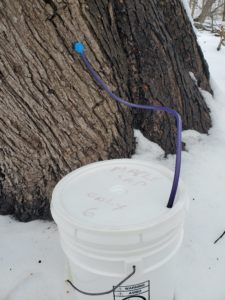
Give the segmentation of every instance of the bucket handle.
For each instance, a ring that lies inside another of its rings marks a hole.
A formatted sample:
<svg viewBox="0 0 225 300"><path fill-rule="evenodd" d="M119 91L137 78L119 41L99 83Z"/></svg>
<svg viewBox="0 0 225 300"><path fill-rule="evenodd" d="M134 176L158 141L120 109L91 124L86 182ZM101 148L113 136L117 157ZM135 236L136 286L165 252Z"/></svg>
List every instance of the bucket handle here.
<svg viewBox="0 0 225 300"><path fill-rule="evenodd" d="M136 266L133 266L133 271L125 278L110 290L105 292L96 293L86 292L81 290L73 284L70 280L66 280L66 282L67 282L77 291L82 294L90 296L100 296L110 294L116 291L117 288L119 287L130 278L135 274L136 270Z"/></svg>
<svg viewBox="0 0 225 300"><path fill-rule="evenodd" d="M118 102L124 104L129 107L134 108L157 111L163 111L168 113L174 116L176 120L177 131L176 136L176 154L175 171L171 190L169 198L167 205L168 208L172 208L174 203L178 186L180 174L181 163L182 141L182 122L180 114L175 110L168 107L163 106L147 105L131 103L115 95L103 81L99 76L90 63L87 58L84 52L85 48L81 42L75 42L72 46L75 51L81 56L82 60L93 77L96 82L102 87L102 89L106 91L108 95Z"/></svg>

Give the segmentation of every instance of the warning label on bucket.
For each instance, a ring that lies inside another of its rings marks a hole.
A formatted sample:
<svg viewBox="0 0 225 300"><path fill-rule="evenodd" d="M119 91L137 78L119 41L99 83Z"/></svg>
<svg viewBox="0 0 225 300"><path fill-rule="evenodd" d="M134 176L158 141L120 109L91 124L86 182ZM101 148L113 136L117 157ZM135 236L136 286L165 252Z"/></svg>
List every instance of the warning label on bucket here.
<svg viewBox="0 0 225 300"><path fill-rule="evenodd" d="M125 286L121 286L117 288L114 292L114 300L119 300L117 299L124 300L130 299L135 300L139 300L141 299L146 300L150 300L150 281L144 281L146 282L142 282L142 283Z"/></svg>

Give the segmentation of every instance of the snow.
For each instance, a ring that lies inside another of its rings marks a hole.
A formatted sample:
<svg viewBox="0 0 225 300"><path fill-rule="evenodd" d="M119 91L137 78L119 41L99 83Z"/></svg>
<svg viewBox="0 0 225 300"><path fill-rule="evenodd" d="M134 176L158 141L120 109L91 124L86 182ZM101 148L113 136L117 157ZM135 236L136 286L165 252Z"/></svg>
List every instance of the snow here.
<svg viewBox="0 0 225 300"><path fill-rule="evenodd" d="M177 285L176 300L225 300L225 287L224 283L225 273L225 237L221 239L214 245L214 241L222 234L225 229L225 171L224 167L225 153L225 74L224 70L225 46L219 52L216 50L219 39L209 33L198 33L198 39L210 67L212 86L214 90L214 97L205 91L201 91L204 96L211 111L213 126L210 130L209 135L203 134L190 130L183 132L183 140L186 144L187 151L182 152L182 178L186 185L191 199L190 209L186 219L184 242L178 256L177 268L180 273ZM20 223L7 216L0 216L0 234L1 238L0 255L0 300L51 300L74 299L72 290L64 284L64 257L59 242L58 232L55 224L51 222L35 221L27 223ZM159 146L145 139L137 130L135 134L138 141L138 146L134 158L157 162L173 170L175 157L171 154L166 160L162 150ZM190 74L194 81L194 74Z"/></svg>

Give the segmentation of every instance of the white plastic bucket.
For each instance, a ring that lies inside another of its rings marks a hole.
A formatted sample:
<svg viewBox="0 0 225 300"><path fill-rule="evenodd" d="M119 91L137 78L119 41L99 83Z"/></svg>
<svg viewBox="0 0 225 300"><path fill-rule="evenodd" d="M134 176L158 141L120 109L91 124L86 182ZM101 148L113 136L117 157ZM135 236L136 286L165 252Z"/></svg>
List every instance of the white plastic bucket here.
<svg viewBox="0 0 225 300"><path fill-rule="evenodd" d="M112 293L95 297L95 299L110 300L141 299L150 300L173 300L176 280L174 270L175 255L182 241L184 220L188 199L182 183L180 182L173 208L166 207L173 179L173 173L162 166L132 159L120 159L94 163L78 169L64 177L57 185L53 192L51 207L52 215L58 226L62 246L67 258L69 269L68 279L81 290L90 293L99 293L110 290L130 274L135 266L135 273ZM74 290L74 300L88 300L93 297Z"/></svg>

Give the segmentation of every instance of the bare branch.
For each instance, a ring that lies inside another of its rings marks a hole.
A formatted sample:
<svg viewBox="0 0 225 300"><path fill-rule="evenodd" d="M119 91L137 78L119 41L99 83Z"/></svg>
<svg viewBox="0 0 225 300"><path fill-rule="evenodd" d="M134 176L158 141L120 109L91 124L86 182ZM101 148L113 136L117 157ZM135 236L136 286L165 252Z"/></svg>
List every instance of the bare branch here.
<svg viewBox="0 0 225 300"><path fill-rule="evenodd" d="M219 237L218 239L214 241L214 245L215 244L221 239L222 239L222 238L225 234L225 230Z"/></svg>

